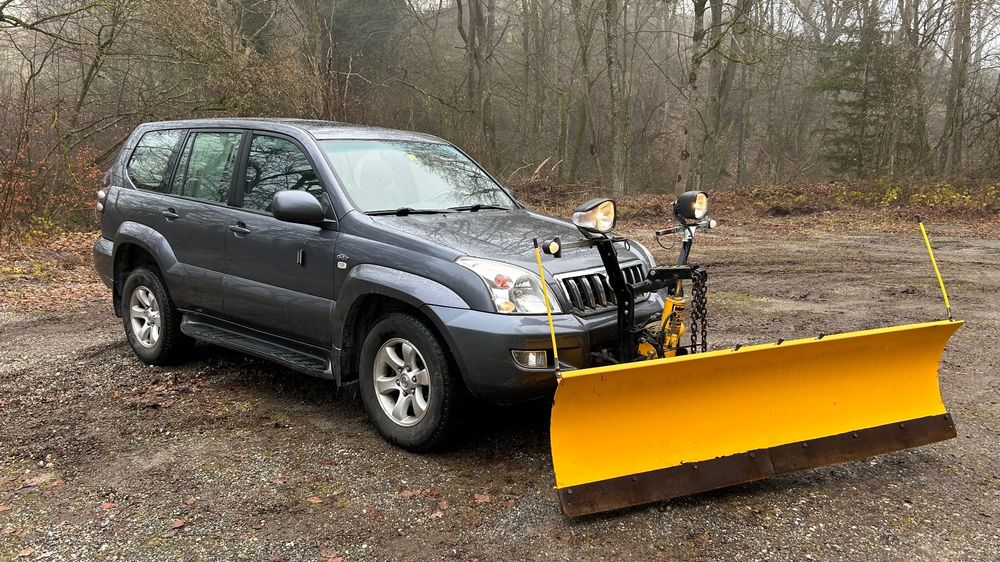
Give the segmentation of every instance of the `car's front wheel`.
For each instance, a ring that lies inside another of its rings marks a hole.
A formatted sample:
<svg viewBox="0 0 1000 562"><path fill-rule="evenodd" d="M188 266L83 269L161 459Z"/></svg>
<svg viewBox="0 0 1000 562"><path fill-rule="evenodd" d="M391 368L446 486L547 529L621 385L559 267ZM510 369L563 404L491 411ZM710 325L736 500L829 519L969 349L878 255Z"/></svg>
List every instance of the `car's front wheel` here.
<svg viewBox="0 0 1000 562"><path fill-rule="evenodd" d="M447 358L444 348L435 334L420 320L406 313L390 313L377 320L365 338L361 352L359 370L359 383L362 399L369 418L379 431L390 442L411 451L426 451L444 442L454 428L461 399L461 383Z"/></svg>
<svg viewBox="0 0 1000 562"><path fill-rule="evenodd" d="M162 278L157 270L145 267L138 267L130 272L123 285L122 314L125 331L130 345L137 356L147 364L162 365L176 362L184 356L193 344L193 340L184 335L180 329L181 315L174 306Z"/></svg>

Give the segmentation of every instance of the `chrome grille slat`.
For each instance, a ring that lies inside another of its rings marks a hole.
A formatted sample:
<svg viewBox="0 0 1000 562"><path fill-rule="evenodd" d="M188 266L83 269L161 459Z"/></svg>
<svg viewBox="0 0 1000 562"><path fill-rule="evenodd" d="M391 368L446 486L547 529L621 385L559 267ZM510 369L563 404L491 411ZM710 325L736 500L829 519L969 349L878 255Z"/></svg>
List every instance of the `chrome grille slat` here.
<svg viewBox="0 0 1000 562"><path fill-rule="evenodd" d="M556 276L563 291L570 303L574 314L585 316L608 311L617 306L617 301L606 276L606 272L602 268L569 273ZM643 265L636 263L622 265L623 275L628 283L633 284L643 279L645 275Z"/></svg>

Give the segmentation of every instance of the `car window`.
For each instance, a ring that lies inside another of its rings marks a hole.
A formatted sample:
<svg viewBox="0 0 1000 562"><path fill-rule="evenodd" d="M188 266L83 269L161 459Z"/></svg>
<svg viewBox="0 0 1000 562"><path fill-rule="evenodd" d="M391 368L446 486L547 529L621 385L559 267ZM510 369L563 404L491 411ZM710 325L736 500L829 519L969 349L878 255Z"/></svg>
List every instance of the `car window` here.
<svg viewBox="0 0 1000 562"><path fill-rule="evenodd" d="M271 213L271 205L275 193L286 190L302 190L313 194L320 202L324 204L323 191L315 172L308 159L295 143L283 138L264 135L255 135L252 139L246 173L246 179L242 207Z"/></svg>
<svg viewBox="0 0 1000 562"><path fill-rule="evenodd" d="M162 130L150 131L142 135L137 144L127 165L127 173L133 184L140 189L166 193L169 180L172 162L178 146L184 135L185 131L180 129L171 130Z"/></svg>
<svg viewBox="0 0 1000 562"><path fill-rule="evenodd" d="M414 209L438 209L476 205L511 207L515 204L502 188L475 163L454 147L440 143L378 140L327 140L319 142L329 162L348 195L357 208L364 212L390 210L406 207Z"/></svg>
<svg viewBox="0 0 1000 562"><path fill-rule="evenodd" d="M228 195L239 150L242 134L237 132L198 132L189 136L170 190L173 194L200 199L212 202L225 203L228 199Z"/></svg>

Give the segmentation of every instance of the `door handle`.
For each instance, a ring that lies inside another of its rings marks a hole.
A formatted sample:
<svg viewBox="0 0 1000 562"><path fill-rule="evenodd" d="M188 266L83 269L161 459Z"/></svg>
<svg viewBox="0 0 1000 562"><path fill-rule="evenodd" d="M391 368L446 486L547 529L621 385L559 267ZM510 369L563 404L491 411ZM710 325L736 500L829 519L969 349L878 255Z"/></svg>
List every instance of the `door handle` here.
<svg viewBox="0 0 1000 562"><path fill-rule="evenodd" d="M172 221L178 219L181 215L177 214L174 208L168 208L162 211L161 210L161 215L165 217L167 221Z"/></svg>
<svg viewBox="0 0 1000 562"><path fill-rule="evenodd" d="M233 232L238 236L244 236L250 233L251 231L250 229L246 228L245 224L241 222L228 226L229 230Z"/></svg>

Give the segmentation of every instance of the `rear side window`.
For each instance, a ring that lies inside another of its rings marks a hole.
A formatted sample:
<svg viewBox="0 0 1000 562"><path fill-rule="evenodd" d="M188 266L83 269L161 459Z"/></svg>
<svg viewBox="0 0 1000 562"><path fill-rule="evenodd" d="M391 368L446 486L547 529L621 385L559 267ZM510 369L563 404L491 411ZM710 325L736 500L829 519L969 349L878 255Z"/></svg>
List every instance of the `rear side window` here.
<svg viewBox="0 0 1000 562"><path fill-rule="evenodd" d="M238 155L242 133L232 132L198 132L189 136L170 190L173 194L200 199L211 202L224 203L228 200L228 196Z"/></svg>
<svg viewBox="0 0 1000 562"><path fill-rule="evenodd" d="M132 154L127 166L127 173L133 184L140 189L163 193L167 191L172 163L179 144L184 135L184 130L173 129L152 131L143 134Z"/></svg>
<svg viewBox="0 0 1000 562"><path fill-rule="evenodd" d="M301 190L311 193L323 204L323 191L315 172L308 159L295 143L283 138L263 135L255 135L252 140L246 172L246 179L242 207L270 213L272 201L276 192L287 190Z"/></svg>

